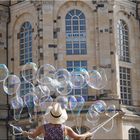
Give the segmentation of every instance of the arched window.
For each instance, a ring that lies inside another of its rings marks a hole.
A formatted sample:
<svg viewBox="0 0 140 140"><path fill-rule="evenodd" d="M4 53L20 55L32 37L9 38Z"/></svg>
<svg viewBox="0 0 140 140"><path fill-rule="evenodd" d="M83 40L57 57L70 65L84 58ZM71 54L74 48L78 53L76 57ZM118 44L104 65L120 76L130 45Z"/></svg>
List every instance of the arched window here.
<svg viewBox="0 0 140 140"><path fill-rule="evenodd" d="M129 46L129 36L128 27L126 23L124 23L126 22L120 19L117 24L117 29L118 43L119 48L118 49L119 57L120 61L130 62Z"/></svg>
<svg viewBox="0 0 140 140"><path fill-rule="evenodd" d="M30 23L28 22L24 22L21 27L20 32L20 65L23 65L27 63L28 62L32 62L32 27Z"/></svg>
<svg viewBox="0 0 140 140"><path fill-rule="evenodd" d="M87 54L86 39L86 24L85 15L79 10L75 9L70 11L69 11L66 16L65 18L66 30L66 54L69 55L81 55L79 54L83 55Z"/></svg>
<svg viewBox="0 0 140 140"><path fill-rule="evenodd" d="M140 134L139 130L135 128L131 128L131 130L130 128L128 132L129 136L129 140L139 140L140 138Z"/></svg>

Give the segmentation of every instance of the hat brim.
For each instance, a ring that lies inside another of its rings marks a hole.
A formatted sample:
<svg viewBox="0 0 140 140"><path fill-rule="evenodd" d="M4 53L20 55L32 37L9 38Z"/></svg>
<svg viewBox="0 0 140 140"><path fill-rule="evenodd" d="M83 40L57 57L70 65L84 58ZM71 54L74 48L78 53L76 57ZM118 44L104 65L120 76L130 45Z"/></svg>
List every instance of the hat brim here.
<svg viewBox="0 0 140 140"><path fill-rule="evenodd" d="M46 116L46 120L50 123L55 124L61 124L65 122L68 118L68 117L67 113L65 109L62 109L62 114L59 118L55 118L51 115L50 111Z"/></svg>

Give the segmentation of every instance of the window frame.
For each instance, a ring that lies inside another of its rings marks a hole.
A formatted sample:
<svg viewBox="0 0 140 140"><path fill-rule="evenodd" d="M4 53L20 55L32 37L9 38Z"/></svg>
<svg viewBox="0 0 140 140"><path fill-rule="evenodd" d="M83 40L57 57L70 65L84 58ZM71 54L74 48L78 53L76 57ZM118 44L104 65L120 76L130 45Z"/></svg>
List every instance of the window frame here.
<svg viewBox="0 0 140 140"><path fill-rule="evenodd" d="M66 15L65 20L66 39L66 54L69 55L85 55L87 54L87 50L86 35L86 19L84 14L81 10L75 9L70 10Z"/></svg>
<svg viewBox="0 0 140 140"><path fill-rule="evenodd" d="M124 20L120 19L117 23L117 34L118 48L119 60L125 62L130 62L130 54L129 39L129 31L128 26Z"/></svg>
<svg viewBox="0 0 140 140"><path fill-rule="evenodd" d="M120 65L119 69L120 81L120 93L122 104L127 105L132 105L132 93L131 78L131 69L130 68L122 67Z"/></svg>
<svg viewBox="0 0 140 140"><path fill-rule="evenodd" d="M19 56L20 60L20 65L24 65L25 64L28 62L32 62L32 27L30 23L31 22L26 21L28 22L24 22L21 26L19 35L20 35L19 41L20 47L19 51L20 53L20 58Z"/></svg>

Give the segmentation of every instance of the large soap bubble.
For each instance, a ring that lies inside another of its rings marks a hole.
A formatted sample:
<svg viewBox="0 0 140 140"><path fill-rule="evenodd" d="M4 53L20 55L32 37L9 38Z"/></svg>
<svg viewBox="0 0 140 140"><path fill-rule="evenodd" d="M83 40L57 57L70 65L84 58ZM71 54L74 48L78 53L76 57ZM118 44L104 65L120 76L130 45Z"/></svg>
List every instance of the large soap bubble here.
<svg viewBox="0 0 140 140"><path fill-rule="evenodd" d="M13 108L14 112L14 118L17 122L20 118L20 116L23 109L23 101L21 97L17 96L15 96L15 97L11 99L11 107Z"/></svg>
<svg viewBox="0 0 140 140"><path fill-rule="evenodd" d="M37 69L37 65L36 64L32 62L29 62L25 64L22 69L22 76L25 81L30 82L34 82L32 81L36 80Z"/></svg>
<svg viewBox="0 0 140 140"><path fill-rule="evenodd" d="M71 77L71 76L70 72L66 69L62 68L63 69L58 69L55 74L55 78L58 82L69 81L70 81Z"/></svg>
<svg viewBox="0 0 140 140"><path fill-rule="evenodd" d="M100 85L101 86L97 88L102 89L107 85L108 79L107 81L107 76L105 70L102 68L98 68L97 70L100 74L102 79Z"/></svg>
<svg viewBox="0 0 140 140"><path fill-rule="evenodd" d="M42 96L46 95L45 94L42 89L40 85L39 85L35 87L35 89L34 93L38 98L39 100Z"/></svg>
<svg viewBox="0 0 140 140"><path fill-rule="evenodd" d="M39 85L39 86L41 90L44 95L49 96L50 94L50 90L47 86L43 85Z"/></svg>
<svg viewBox="0 0 140 140"><path fill-rule="evenodd" d="M54 100L59 103L60 103L61 107L67 109L68 105L68 100L66 96L59 96Z"/></svg>
<svg viewBox="0 0 140 140"><path fill-rule="evenodd" d="M106 111L107 107L106 103L102 100L98 100L96 101L91 105L90 110L95 110L99 113L102 113Z"/></svg>
<svg viewBox="0 0 140 140"><path fill-rule="evenodd" d="M116 114L116 106L113 104L112 104L108 106L106 112L106 116L108 116L110 118L114 115ZM113 129L114 123L114 118L112 118L111 123L109 123L103 126L102 128L107 132L111 131Z"/></svg>
<svg viewBox="0 0 140 140"><path fill-rule="evenodd" d="M21 82L18 76L14 75L10 75L4 80L3 84L4 92L5 90L6 94L11 95L16 94L19 89Z"/></svg>
<svg viewBox="0 0 140 140"><path fill-rule="evenodd" d="M86 118L88 122L93 124L94 125L99 121L100 117L99 113L94 110L90 109L89 109L86 115Z"/></svg>
<svg viewBox="0 0 140 140"><path fill-rule="evenodd" d="M53 101L53 98L50 96L43 96L40 100L40 104L39 104L42 114L43 114L47 115L49 112L50 111L48 107L52 105Z"/></svg>
<svg viewBox="0 0 140 140"><path fill-rule="evenodd" d="M67 97L68 99L68 104L67 109L72 111L73 110L76 108L77 104L77 98L76 100L75 96L71 95Z"/></svg>
<svg viewBox="0 0 140 140"><path fill-rule="evenodd" d="M83 87L85 84L85 79L83 75L79 73L73 71L72 73L71 71L71 80L72 88L79 89L83 88Z"/></svg>
<svg viewBox="0 0 140 140"><path fill-rule="evenodd" d="M9 71L6 65L4 64L0 64L0 82L3 81L8 77Z"/></svg>
<svg viewBox="0 0 140 140"><path fill-rule="evenodd" d="M37 80L40 84L45 85L51 84L50 83L52 78L53 80L54 78L54 76L56 71L55 67L49 64L45 64L43 65L38 69L37 74Z"/></svg>
<svg viewBox="0 0 140 140"><path fill-rule="evenodd" d="M30 122L32 122L34 113L35 113L35 105L38 105L38 97L33 93L29 93L25 95L24 96L24 102L28 109L29 119ZM35 116L36 118L36 113Z"/></svg>
<svg viewBox="0 0 140 140"><path fill-rule="evenodd" d="M108 106L106 111L106 115L110 116L110 117L114 115L116 112L116 106L113 104L112 104Z"/></svg>
<svg viewBox="0 0 140 140"><path fill-rule="evenodd" d="M82 110L85 103L85 98L84 100L83 96L79 95L75 95L76 101L77 99L77 104L74 110L75 112L76 114L77 112L77 116L79 116L81 111Z"/></svg>
<svg viewBox="0 0 140 140"><path fill-rule="evenodd" d="M67 95L71 93L72 91L72 86L70 82L68 81L63 81L61 84L61 81L58 87L57 85L56 91L61 95Z"/></svg>
<svg viewBox="0 0 140 140"><path fill-rule="evenodd" d="M89 79L87 81L88 85L92 88L99 90L101 89L102 78L100 74L97 70L91 70L93 71L89 71Z"/></svg>
<svg viewBox="0 0 140 140"><path fill-rule="evenodd" d="M82 88L86 86L87 84L87 80L89 79L89 75L87 70L84 68L79 67L77 68L76 68L71 72L72 78L71 77L72 83L74 88Z"/></svg>

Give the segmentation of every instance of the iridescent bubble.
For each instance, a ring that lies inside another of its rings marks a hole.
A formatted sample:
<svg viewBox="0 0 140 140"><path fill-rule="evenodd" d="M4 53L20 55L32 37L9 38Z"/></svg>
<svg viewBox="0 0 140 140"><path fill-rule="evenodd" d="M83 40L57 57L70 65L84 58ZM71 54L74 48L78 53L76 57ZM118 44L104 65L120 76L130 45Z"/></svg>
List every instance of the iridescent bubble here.
<svg viewBox="0 0 140 140"><path fill-rule="evenodd" d="M38 98L39 99L43 96L45 95L40 85L39 85L35 87L35 89L34 93Z"/></svg>
<svg viewBox="0 0 140 140"><path fill-rule="evenodd" d="M25 95L24 96L24 102L26 105L26 106L30 108L30 107L34 107L34 105L38 105L37 101L38 103L38 98L35 94L30 92L31 93L29 93Z"/></svg>
<svg viewBox="0 0 140 140"><path fill-rule="evenodd" d="M23 101L21 97L15 96L15 97L11 99L11 105L14 111L14 118L17 122L20 118L20 116L23 109Z"/></svg>
<svg viewBox="0 0 140 140"><path fill-rule="evenodd" d="M42 112L45 112L43 114L47 115L49 112L50 111L48 107L52 105L53 101L53 98L50 96L43 96L40 100L40 107Z"/></svg>
<svg viewBox="0 0 140 140"><path fill-rule="evenodd" d="M105 102L101 100L97 100L99 101L96 101L91 105L90 110L96 110L98 113L102 113L106 111L107 106Z"/></svg>
<svg viewBox="0 0 140 140"><path fill-rule="evenodd" d="M66 96L56 96L58 97L54 100L62 105L61 106L61 107L67 109L68 105L68 100Z"/></svg>
<svg viewBox="0 0 140 140"><path fill-rule="evenodd" d="M32 122L33 118L33 114L36 118L35 110L33 109L35 109L35 105L38 105L38 100L37 96L33 93L29 93L25 95L24 96L24 102L28 109L29 119L30 122Z"/></svg>
<svg viewBox="0 0 140 140"><path fill-rule="evenodd" d="M107 78L105 70L102 68L98 68L97 70L100 74L102 78L101 83L99 89L103 89L107 84L108 81Z"/></svg>
<svg viewBox="0 0 140 140"><path fill-rule="evenodd" d="M101 89L102 79L101 75L100 74L97 70L93 70L89 72L89 80L88 78L87 82L90 87L98 90Z"/></svg>
<svg viewBox="0 0 140 140"><path fill-rule="evenodd" d="M74 110L72 110L72 113L74 115L74 118L75 118L75 126L76 126L76 130L77 130L77 132L80 134L80 130L81 130L81 124L82 124L81 120L79 116L80 116L81 109L82 110L85 102L85 99L81 96L80 95L75 95L75 97L77 101L77 104ZM76 114L74 115L74 114ZM75 115L76 115L76 116Z"/></svg>
<svg viewBox="0 0 140 140"><path fill-rule="evenodd" d="M3 84L3 88L6 93L6 94L11 95L16 94L16 93L19 89L21 82L18 76L14 75L10 75L4 80Z"/></svg>
<svg viewBox="0 0 140 140"><path fill-rule="evenodd" d="M18 109L23 107L23 101L21 97L16 96L12 98L11 101L11 105L13 109Z"/></svg>
<svg viewBox="0 0 140 140"><path fill-rule="evenodd" d="M8 76L9 72L9 71L6 65L4 64L0 64L0 82L4 81Z"/></svg>
<svg viewBox="0 0 140 140"><path fill-rule="evenodd" d="M99 121L100 117L99 113L94 110L88 110L87 115L86 113L86 117L87 121L95 125L98 121Z"/></svg>
<svg viewBox="0 0 140 140"><path fill-rule="evenodd" d="M81 74L83 76L85 81L84 82L82 86L83 87L85 87L87 85L87 81L89 78L89 73L88 72L85 68L79 67L77 69L76 67L73 71L75 72L73 73Z"/></svg>
<svg viewBox="0 0 140 140"><path fill-rule="evenodd" d="M77 111L77 115L80 115L80 113L85 103L85 98L84 100L83 96L77 95L75 95L75 97L77 101L77 106L75 108Z"/></svg>
<svg viewBox="0 0 140 140"><path fill-rule="evenodd" d="M74 110L76 108L77 104L77 98L76 100L75 96L72 95L67 97L68 99L68 104L67 109L70 110Z"/></svg>
<svg viewBox="0 0 140 140"><path fill-rule="evenodd" d="M58 82L69 81L71 79L71 75L69 71L68 70L63 68L64 69L58 69L55 74L55 78Z"/></svg>
<svg viewBox="0 0 140 140"><path fill-rule="evenodd" d="M50 94L50 90L47 86L43 85L40 85L40 87L44 95L49 96Z"/></svg>
<svg viewBox="0 0 140 140"><path fill-rule="evenodd" d="M22 69L22 76L25 81L30 82L34 82L32 81L36 80L37 69L37 65L36 64L32 62L29 62L25 64Z"/></svg>
<svg viewBox="0 0 140 140"><path fill-rule="evenodd" d="M107 108L106 112L106 116L110 117L109 118L113 117L111 120L111 123L108 123L102 127L104 131L105 130L107 132L111 131L113 129L114 123L114 117L112 116L116 114L116 107L113 103L111 106L110 104Z"/></svg>
<svg viewBox="0 0 140 140"><path fill-rule="evenodd" d="M60 87L61 85L62 84L66 82L66 81L61 82L57 81L59 80L53 79L51 81L51 86L55 89Z"/></svg>
<svg viewBox="0 0 140 140"><path fill-rule="evenodd" d="M67 81L63 81L62 83L59 83L59 85L56 89L57 92L61 95L67 95L71 93L72 92L72 88L71 83Z"/></svg>
<svg viewBox="0 0 140 140"><path fill-rule="evenodd" d="M116 112L116 107L113 103L111 106L110 104L107 108L107 110L106 115L110 116L110 117L114 115Z"/></svg>
<svg viewBox="0 0 140 140"><path fill-rule="evenodd" d="M57 69L53 68L55 67L49 64L45 64L43 65L38 69L37 74L37 80L40 84L45 85L50 84L52 78L53 80L54 78L54 77L56 70Z"/></svg>
<svg viewBox="0 0 140 140"><path fill-rule="evenodd" d="M81 74L73 71L72 73L71 71L71 80L72 88L79 89L83 88L85 85L85 81L86 83L84 76Z"/></svg>

